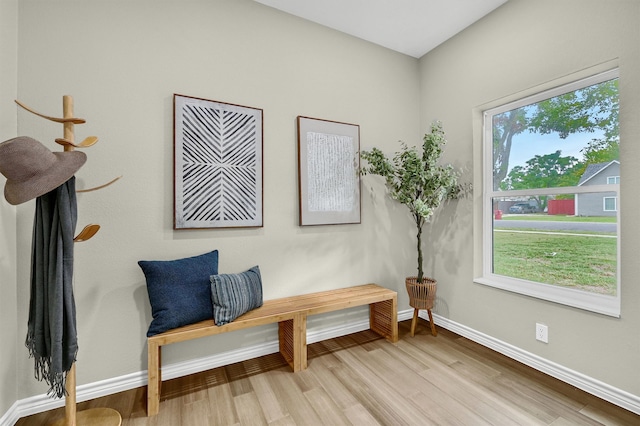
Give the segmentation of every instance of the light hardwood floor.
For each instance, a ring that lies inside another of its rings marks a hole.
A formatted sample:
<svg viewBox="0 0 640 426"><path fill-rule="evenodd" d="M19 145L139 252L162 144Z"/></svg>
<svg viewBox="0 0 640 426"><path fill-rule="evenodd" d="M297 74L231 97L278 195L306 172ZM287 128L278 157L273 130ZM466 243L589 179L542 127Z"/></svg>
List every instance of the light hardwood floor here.
<svg viewBox="0 0 640 426"><path fill-rule="evenodd" d="M438 337L431 336L428 323L421 320L414 338L409 335L410 321L400 322L400 341L394 346L370 330L309 345L309 364L307 370L294 374L279 353L164 382L159 415L149 418L145 414L146 388L139 388L78 404L78 410L94 407L110 407L119 411L123 418L122 426L283 425L553 425L640 425L640 416L608 403L441 328ZM62 408L20 419L16 426L47 425L65 415Z"/></svg>

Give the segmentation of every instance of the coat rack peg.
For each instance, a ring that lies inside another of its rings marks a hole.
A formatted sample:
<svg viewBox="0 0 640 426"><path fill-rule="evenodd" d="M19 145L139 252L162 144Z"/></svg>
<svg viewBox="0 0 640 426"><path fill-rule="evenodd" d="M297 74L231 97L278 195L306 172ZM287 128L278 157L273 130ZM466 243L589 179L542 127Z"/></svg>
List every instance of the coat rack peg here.
<svg viewBox="0 0 640 426"><path fill-rule="evenodd" d="M118 180L122 178L122 176L119 176L107 183L96 187L85 189L76 189L76 192L79 193L89 192L97 190L102 189L114 183Z"/></svg>
<svg viewBox="0 0 640 426"><path fill-rule="evenodd" d="M75 242L82 242L86 241L90 239L99 231L100 227L99 225L95 224L90 224L85 226L81 232L72 240Z"/></svg>
<svg viewBox="0 0 640 426"><path fill-rule="evenodd" d="M59 138L55 139L55 142L61 145L65 146L70 145L76 148L84 148L89 147L93 145L98 142L98 138L95 136L90 136L86 138L81 142L77 144L76 144L71 141L67 140L63 138Z"/></svg>
<svg viewBox="0 0 640 426"><path fill-rule="evenodd" d="M15 99L15 101L18 105L27 111L42 118L55 122L60 123L67 123L67 122L75 124L82 124L86 122L86 119L72 117L60 118L50 116L42 114L25 105L25 104Z"/></svg>
<svg viewBox="0 0 640 426"><path fill-rule="evenodd" d="M49 116L38 112L16 99L15 101L20 107L33 114L51 121L64 124L64 138L55 138L55 142L63 146L65 151L71 151L75 148L87 148L92 146L98 142L98 137L94 136L89 136L79 143L75 143L74 125L87 123L85 119L74 117L74 105L72 96L65 95L63 98L63 118ZM105 188L123 177L119 176L107 183L91 188L78 190L75 192L89 192Z"/></svg>

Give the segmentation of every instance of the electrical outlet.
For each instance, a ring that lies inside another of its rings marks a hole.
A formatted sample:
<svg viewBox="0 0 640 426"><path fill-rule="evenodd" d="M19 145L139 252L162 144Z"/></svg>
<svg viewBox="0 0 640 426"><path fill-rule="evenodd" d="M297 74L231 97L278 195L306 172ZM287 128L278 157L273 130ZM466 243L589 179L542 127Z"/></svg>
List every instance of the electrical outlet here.
<svg viewBox="0 0 640 426"><path fill-rule="evenodd" d="M545 324L536 323L536 340L541 341L545 343L548 343L548 326L544 325Z"/></svg>

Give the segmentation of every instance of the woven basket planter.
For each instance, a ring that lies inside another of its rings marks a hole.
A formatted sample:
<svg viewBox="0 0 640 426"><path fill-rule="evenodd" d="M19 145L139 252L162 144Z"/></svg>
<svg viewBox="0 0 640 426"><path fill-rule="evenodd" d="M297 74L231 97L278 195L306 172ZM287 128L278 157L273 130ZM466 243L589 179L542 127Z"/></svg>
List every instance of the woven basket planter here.
<svg viewBox="0 0 640 426"><path fill-rule="evenodd" d="M424 309L429 310L433 308L436 295L437 285L437 281L430 278L423 277L422 283L417 283L417 277L407 277L405 281L409 299L410 306L416 309Z"/></svg>
<svg viewBox="0 0 640 426"><path fill-rule="evenodd" d="M418 318L418 312L420 309L427 310L430 324L431 332L433 336L437 336L437 331L433 319L431 309L433 308L436 295L437 285L437 281L430 278L423 278L422 283L418 283L417 277L408 277L405 280L407 290L409 297L410 306L414 308L414 313L411 325L411 336L414 336Z"/></svg>

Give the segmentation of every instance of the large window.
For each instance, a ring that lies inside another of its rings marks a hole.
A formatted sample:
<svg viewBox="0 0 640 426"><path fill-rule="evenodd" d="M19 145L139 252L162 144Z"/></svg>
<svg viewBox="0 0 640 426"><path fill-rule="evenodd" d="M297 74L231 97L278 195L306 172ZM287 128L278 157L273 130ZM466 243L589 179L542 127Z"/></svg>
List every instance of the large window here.
<svg viewBox="0 0 640 426"><path fill-rule="evenodd" d="M619 316L619 246L618 242L620 197L619 192L620 174L618 108L618 72L612 70L484 111L483 271L477 282L532 296L613 316Z"/></svg>

